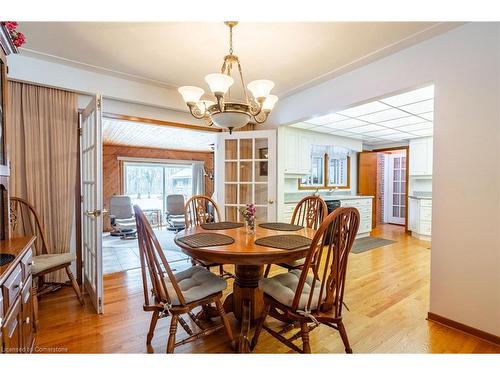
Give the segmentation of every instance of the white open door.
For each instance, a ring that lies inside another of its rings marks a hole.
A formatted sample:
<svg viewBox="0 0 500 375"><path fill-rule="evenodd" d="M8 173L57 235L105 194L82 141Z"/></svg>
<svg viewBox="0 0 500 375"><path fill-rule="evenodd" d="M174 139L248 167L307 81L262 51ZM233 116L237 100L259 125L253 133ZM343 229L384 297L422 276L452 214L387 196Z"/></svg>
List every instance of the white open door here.
<svg viewBox="0 0 500 375"><path fill-rule="evenodd" d="M387 215L387 222L393 224L405 225L406 207L406 153L391 153L387 155L388 179L388 189L387 202L388 206Z"/></svg>
<svg viewBox="0 0 500 375"><path fill-rule="evenodd" d="M101 106L102 100L100 94L96 96L81 114L80 120L81 132L81 180L82 202L82 254L84 287L88 293L97 313L103 313L103 280L102 257L102 230L103 224L102 215L103 211L102 192L102 153Z"/></svg>
<svg viewBox="0 0 500 375"><path fill-rule="evenodd" d="M226 132L218 134L215 156L216 161L215 166L216 200L220 208L224 220L231 221L242 221L242 217L239 213L239 209L250 203L254 203L256 207L256 220L260 222L276 221L276 130L263 130L261 131L241 131L230 134Z"/></svg>

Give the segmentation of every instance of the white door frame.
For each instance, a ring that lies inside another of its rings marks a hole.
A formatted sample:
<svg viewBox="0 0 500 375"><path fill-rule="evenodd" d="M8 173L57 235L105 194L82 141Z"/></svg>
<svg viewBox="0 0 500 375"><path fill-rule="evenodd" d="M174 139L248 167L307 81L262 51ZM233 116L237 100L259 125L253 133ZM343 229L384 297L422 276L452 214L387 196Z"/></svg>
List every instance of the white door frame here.
<svg viewBox="0 0 500 375"><path fill-rule="evenodd" d="M101 121L102 95L96 95L82 112L80 118L81 145L80 150L81 185L82 203L81 216L82 272L84 288L88 293L97 313L103 314L103 274L102 251L103 208L102 185L102 132Z"/></svg>
<svg viewBox="0 0 500 375"><path fill-rule="evenodd" d="M393 216L393 202L394 170L393 166L395 157L400 159L400 172L403 172L402 165L403 159L406 155L406 153L403 152L399 153L392 153L388 154L386 159L384 159L388 161L385 165L387 172L386 176L388 177L386 181L387 190L388 194L386 196L385 203L387 219L386 222L390 224L394 224L405 225L406 218L398 216L398 217ZM405 203L406 206L406 191L404 191ZM401 173L400 179L402 178L403 174ZM404 176L406 179L406 173L404 173ZM397 193L401 195L401 192ZM401 201L398 207L400 207ZM405 205L405 211L407 208Z"/></svg>
<svg viewBox="0 0 500 375"><path fill-rule="evenodd" d="M268 173L267 180L268 194L267 205L268 221L275 221L277 212L276 195L277 167L277 148L276 146L277 130L258 130L256 131L241 131L230 134L227 132L220 133L217 138L215 152L215 171L214 198L220 208L222 219L225 220L225 164L225 139L253 139L266 138L268 142ZM252 147L253 157L253 173L255 173L255 163L258 163L255 153L255 147Z"/></svg>

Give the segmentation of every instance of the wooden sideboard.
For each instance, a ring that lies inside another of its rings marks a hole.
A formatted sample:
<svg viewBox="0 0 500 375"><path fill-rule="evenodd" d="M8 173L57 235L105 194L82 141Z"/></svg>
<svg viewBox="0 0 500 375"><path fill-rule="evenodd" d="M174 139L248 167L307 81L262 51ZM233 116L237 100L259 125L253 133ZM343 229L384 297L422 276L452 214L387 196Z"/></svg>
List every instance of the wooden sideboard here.
<svg viewBox="0 0 500 375"><path fill-rule="evenodd" d="M33 254L32 247L36 237L20 237L4 241L0 241L0 254L11 254L15 256L14 261L0 267L0 353L32 353L35 341L34 311L35 305L33 302L32 279L32 273L31 269L33 258Z"/></svg>

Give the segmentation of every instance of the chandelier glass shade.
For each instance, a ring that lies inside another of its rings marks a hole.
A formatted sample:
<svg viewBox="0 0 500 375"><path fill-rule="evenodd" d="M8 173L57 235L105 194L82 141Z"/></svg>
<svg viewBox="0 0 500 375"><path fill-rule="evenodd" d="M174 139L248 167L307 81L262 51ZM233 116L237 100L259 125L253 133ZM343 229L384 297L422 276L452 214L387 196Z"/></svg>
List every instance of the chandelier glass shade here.
<svg viewBox="0 0 500 375"><path fill-rule="evenodd" d="M229 27L230 33L229 43L230 45L229 54L225 56L220 72L206 75L205 80L215 100L206 100L202 98L205 93L204 89L194 86L183 86L178 89L193 116L198 119L204 119L207 123L230 131L245 126L251 121L260 124L266 121L269 114L278 100L278 96L270 94L275 85L272 81L264 79L252 81L246 87L239 58L233 53L232 36L232 31L237 22L230 21L224 23ZM231 87L234 83L231 73L233 69L238 71L243 90L244 100L237 101L231 99Z"/></svg>

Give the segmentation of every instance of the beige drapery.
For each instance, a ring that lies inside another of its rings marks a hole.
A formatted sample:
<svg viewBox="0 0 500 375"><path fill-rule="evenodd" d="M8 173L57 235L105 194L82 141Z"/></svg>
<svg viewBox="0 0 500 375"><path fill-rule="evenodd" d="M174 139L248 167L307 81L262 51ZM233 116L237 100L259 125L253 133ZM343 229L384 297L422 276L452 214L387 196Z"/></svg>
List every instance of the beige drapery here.
<svg viewBox="0 0 500 375"><path fill-rule="evenodd" d="M9 107L7 123L9 156L11 162L10 195L23 198L30 202L38 213L45 231L49 253L65 253L70 251L71 232L74 222L75 192L77 157L77 123L78 119L77 102L77 95L71 92L16 82L9 82ZM64 281L67 275L55 272L46 278L50 281Z"/></svg>

